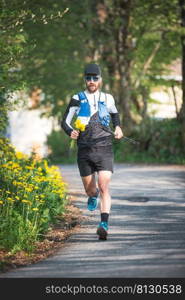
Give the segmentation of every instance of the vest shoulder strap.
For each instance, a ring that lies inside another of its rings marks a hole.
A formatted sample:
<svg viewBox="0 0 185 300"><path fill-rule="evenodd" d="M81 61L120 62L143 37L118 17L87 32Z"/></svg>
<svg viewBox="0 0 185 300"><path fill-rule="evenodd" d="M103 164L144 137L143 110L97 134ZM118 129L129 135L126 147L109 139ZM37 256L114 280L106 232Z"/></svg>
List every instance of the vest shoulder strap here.
<svg viewBox="0 0 185 300"><path fill-rule="evenodd" d="M87 98L84 92L82 91L78 93L78 96L80 101L86 99L87 99Z"/></svg>
<svg viewBox="0 0 185 300"><path fill-rule="evenodd" d="M107 106L107 93L105 93L105 100Z"/></svg>

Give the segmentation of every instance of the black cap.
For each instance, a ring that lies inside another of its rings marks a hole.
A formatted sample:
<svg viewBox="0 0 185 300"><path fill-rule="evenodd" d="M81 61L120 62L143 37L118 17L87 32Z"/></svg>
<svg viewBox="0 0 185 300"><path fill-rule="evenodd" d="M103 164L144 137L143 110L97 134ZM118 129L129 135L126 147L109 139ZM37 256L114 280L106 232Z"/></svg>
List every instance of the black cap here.
<svg viewBox="0 0 185 300"><path fill-rule="evenodd" d="M100 67L96 64L88 64L85 68L84 73L86 75L91 74L100 75L101 77L101 71Z"/></svg>

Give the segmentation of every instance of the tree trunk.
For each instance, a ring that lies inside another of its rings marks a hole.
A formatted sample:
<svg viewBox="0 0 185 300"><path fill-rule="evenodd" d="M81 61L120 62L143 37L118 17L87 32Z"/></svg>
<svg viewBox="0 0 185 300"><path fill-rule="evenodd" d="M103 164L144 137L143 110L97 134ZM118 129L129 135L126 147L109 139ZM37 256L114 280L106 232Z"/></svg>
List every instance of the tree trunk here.
<svg viewBox="0 0 185 300"><path fill-rule="evenodd" d="M119 0L114 2L116 16L117 16L115 25L116 41L115 45L116 49L116 75L118 79L114 82L118 87L118 92L119 90L118 96L119 106L121 110L123 127L126 134L129 134L131 131L133 123L131 115L131 109L130 105L131 101L131 90L130 67L131 62L130 55L131 50L132 52L132 47L131 36L129 35L130 21L131 6L132 0ZM116 25L119 20L119 26Z"/></svg>
<svg viewBox="0 0 185 300"><path fill-rule="evenodd" d="M111 91L115 97L118 102L118 106L125 135L130 133L134 123L132 119L131 110L131 101L132 97L131 92L131 77L130 73L131 65L131 53L133 48L131 34L130 35L131 15L131 7L133 0L114 0L110 1L102 0L97 0L97 12L99 19L99 25L97 29L102 35L112 37L109 43L104 43L102 46L102 58L107 68L110 80Z"/></svg>
<svg viewBox="0 0 185 300"><path fill-rule="evenodd" d="M176 115L177 120L179 120L179 113L178 109L177 100L175 89L175 87L173 83L172 84L171 86L173 95L175 105Z"/></svg>
<svg viewBox="0 0 185 300"><path fill-rule="evenodd" d="M182 86L183 98L182 105L180 113L180 118L182 126L181 127L182 140L183 150L184 154L185 152L185 35L184 32L181 36L182 52ZM185 0L179 0L179 3L181 11L181 25L184 30L185 30Z"/></svg>

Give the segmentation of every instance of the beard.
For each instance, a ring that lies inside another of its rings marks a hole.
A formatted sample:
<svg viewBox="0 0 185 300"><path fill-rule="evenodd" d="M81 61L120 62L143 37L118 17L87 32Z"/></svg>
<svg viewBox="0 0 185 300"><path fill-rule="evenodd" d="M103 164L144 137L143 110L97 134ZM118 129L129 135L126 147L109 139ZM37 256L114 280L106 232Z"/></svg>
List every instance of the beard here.
<svg viewBox="0 0 185 300"><path fill-rule="evenodd" d="M86 85L86 86L89 92L92 93L96 92L100 87L101 86L101 82L97 83L99 84L90 83L92 84Z"/></svg>

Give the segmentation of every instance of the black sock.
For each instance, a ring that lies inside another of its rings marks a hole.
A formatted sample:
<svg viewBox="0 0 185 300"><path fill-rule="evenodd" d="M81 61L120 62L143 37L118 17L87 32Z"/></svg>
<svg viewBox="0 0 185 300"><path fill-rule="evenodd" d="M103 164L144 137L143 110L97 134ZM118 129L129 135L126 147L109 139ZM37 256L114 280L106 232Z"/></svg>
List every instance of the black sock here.
<svg viewBox="0 0 185 300"><path fill-rule="evenodd" d="M101 213L101 222L108 222L109 214L107 213Z"/></svg>

